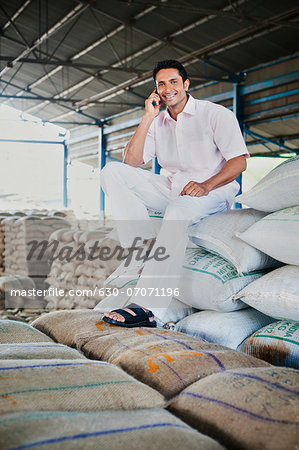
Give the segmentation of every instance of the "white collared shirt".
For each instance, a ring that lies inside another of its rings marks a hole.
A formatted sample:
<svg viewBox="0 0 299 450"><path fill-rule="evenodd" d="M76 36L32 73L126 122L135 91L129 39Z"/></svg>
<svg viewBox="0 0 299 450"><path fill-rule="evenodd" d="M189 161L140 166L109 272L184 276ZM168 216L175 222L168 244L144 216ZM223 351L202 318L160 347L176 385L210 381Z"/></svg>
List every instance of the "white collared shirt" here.
<svg viewBox="0 0 299 450"><path fill-rule="evenodd" d="M207 101L194 99L190 94L183 111L177 117L176 121L172 118L167 110L159 114L154 120L149 130L145 141L143 159L145 163L156 156L161 167L165 169L170 173L169 177L162 180L160 184L171 189L172 197L176 197L189 181L203 182L218 173L229 159L242 155L249 156L237 119L231 111L220 105ZM239 184L234 181L217 189L220 195L231 203L239 188Z"/></svg>

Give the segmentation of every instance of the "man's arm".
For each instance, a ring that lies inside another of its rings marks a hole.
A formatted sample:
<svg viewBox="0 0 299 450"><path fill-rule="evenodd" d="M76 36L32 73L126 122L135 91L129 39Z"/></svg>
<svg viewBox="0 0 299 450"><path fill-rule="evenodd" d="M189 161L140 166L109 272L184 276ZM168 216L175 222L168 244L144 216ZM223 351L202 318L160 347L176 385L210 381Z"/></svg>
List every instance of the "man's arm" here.
<svg viewBox="0 0 299 450"><path fill-rule="evenodd" d="M159 114L160 106L161 105L159 96L154 90L145 102L145 106L146 110L141 122L138 127L136 131L127 145L124 152L124 157L123 162L130 165L134 167L138 167L143 164L143 155L144 147L146 136L151 125L155 117ZM156 104L154 107L152 103L154 100Z"/></svg>
<svg viewBox="0 0 299 450"><path fill-rule="evenodd" d="M184 187L180 194L181 195L185 195L196 196L198 197L208 195L210 191L217 188L225 185L235 180L246 168L246 159L245 155L241 155L233 158L227 161L224 165L222 169L215 175L202 183L191 181Z"/></svg>

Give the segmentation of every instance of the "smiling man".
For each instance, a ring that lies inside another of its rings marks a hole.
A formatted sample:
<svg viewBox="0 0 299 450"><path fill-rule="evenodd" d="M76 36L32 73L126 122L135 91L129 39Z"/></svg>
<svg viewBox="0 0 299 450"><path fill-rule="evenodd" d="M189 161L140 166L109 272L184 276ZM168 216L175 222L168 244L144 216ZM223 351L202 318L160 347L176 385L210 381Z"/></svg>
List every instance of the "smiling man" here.
<svg viewBox="0 0 299 450"><path fill-rule="evenodd" d="M158 248L164 247L167 257L162 260L149 259L140 270L141 274L131 299L134 303L125 308L105 313L104 320L117 325L130 327L162 325L176 315L169 309L174 291L177 287L188 239L188 227L207 216L230 208L239 189L239 185L235 180L246 167L246 158L248 154L237 120L233 113L225 107L207 101L197 100L187 93L190 84L184 67L176 60L159 61L152 73L156 88L145 101L145 113L139 126L125 149L123 163L114 162L106 165L101 173L102 187L108 196L122 246L129 248L136 237L141 237L150 250L149 257ZM139 168L156 156L160 165L167 171L167 175L157 175ZM157 235L147 209L163 212L164 216L161 228ZM126 267L124 263L117 272L116 277ZM161 103L166 105L166 110L160 113Z"/></svg>

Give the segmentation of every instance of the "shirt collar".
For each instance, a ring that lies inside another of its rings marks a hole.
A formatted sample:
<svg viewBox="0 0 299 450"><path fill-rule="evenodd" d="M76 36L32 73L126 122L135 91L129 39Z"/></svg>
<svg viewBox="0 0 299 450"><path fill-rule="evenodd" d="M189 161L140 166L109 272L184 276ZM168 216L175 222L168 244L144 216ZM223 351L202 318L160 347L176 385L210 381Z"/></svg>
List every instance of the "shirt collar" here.
<svg viewBox="0 0 299 450"><path fill-rule="evenodd" d="M180 113L187 113L185 114L195 115L195 100L189 93L188 95L188 99L186 104L182 112ZM165 112L164 119L165 120L173 120L167 109Z"/></svg>

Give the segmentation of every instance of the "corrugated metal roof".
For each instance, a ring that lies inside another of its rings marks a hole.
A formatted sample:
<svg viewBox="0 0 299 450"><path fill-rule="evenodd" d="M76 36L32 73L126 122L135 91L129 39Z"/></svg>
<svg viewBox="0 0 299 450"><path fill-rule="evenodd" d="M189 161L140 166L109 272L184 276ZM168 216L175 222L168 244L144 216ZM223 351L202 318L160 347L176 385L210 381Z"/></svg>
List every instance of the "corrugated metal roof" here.
<svg viewBox="0 0 299 450"><path fill-rule="evenodd" d="M65 126L71 128L81 121L95 123L116 114L144 104L144 100L152 89L151 71L157 60L173 58L180 60L186 65L192 85L200 87L196 95L212 96L224 90L224 84L231 90L233 86L229 83L217 83L201 88L210 80L218 80L293 54L298 50L298 26L299 7L297 1L219 0L177 0L173 1L119 0L102 1L56 0L41 2L37 0L1 0L0 15L0 24L2 31L0 38L0 101L38 116L45 120L65 122ZM293 113L299 110L298 98L294 84L284 88L295 93L257 105L246 106L247 122ZM272 137L290 135L288 120L272 126L260 123L258 130ZM256 82L272 77L270 69L260 70L254 73ZM260 96L278 93L271 85L269 91L245 97L247 102ZM291 59L284 66L284 73L293 72L296 59ZM252 79L252 71L242 85L247 85ZM260 145L250 147L253 152L260 151ZM223 99L222 103L229 107L232 101ZM293 138L291 146L296 147L297 141ZM2 96L16 96L21 98L8 98ZM292 120L298 125L298 116ZM25 96L37 98L31 100Z"/></svg>

